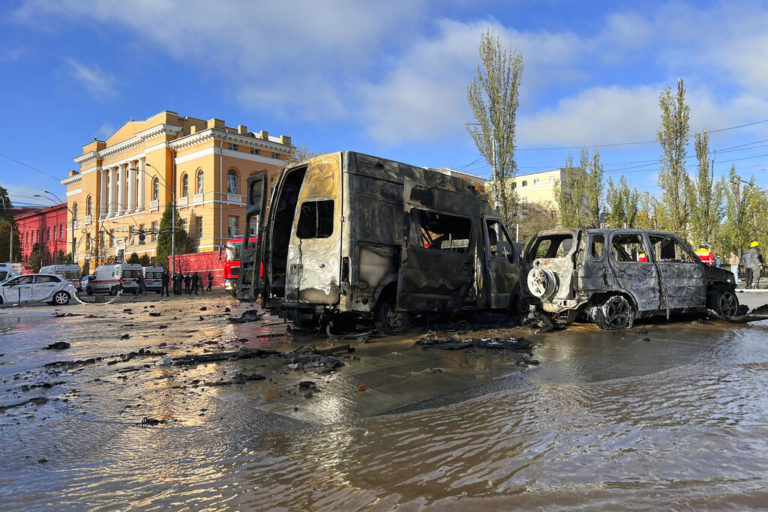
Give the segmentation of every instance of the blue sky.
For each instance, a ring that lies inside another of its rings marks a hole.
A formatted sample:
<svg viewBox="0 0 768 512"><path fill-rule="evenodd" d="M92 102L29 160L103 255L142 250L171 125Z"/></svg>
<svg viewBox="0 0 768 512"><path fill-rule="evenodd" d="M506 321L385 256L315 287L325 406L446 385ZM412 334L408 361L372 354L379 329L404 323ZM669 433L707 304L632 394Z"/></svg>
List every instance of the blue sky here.
<svg viewBox="0 0 768 512"><path fill-rule="evenodd" d="M562 167L569 152L577 156L582 146L600 150L607 174L616 181L624 174L641 191L657 192L659 93L684 78L692 111L690 133L709 129L716 174L726 173L733 163L743 177L755 176L759 185L768 186L768 2L667 2L484 0L297 1L265 2L252 1L72 0L12 0L3 3L0 31L1 108L5 128L0 139L0 184L10 189L14 203L42 203L34 195L47 188L62 197L65 189L56 181L78 166L72 161L94 137L105 139L132 117L140 120L166 109L189 117L225 119L228 125L246 124L250 130L290 135L295 143L322 152L352 149L424 166L449 167L487 177L490 172L466 132L465 123L473 121L465 91L475 74L481 33L490 28L509 46L520 50L524 60L517 135L519 173ZM690 145L690 172L695 172L695 155Z"/></svg>

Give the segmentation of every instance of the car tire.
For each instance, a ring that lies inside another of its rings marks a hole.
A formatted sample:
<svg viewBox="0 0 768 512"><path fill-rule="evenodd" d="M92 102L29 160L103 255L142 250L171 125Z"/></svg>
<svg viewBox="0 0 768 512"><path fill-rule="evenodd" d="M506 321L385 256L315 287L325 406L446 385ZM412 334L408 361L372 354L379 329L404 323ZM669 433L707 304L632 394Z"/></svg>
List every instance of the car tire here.
<svg viewBox="0 0 768 512"><path fill-rule="evenodd" d="M94 292L92 288L90 287L86 287L86 295L91 296L95 293Z"/></svg>
<svg viewBox="0 0 768 512"><path fill-rule="evenodd" d="M391 294L387 294L379 299L374 310L374 321L376 330L382 334L397 334L405 332L410 328L410 313L403 311L396 311L394 299Z"/></svg>
<svg viewBox="0 0 768 512"><path fill-rule="evenodd" d="M636 314L634 306L627 298L621 295L614 295L609 297L594 308L593 315L593 320L601 329L610 330L627 329L632 327Z"/></svg>
<svg viewBox="0 0 768 512"><path fill-rule="evenodd" d="M538 268L534 268L529 271L527 278L527 285L531 295L545 301L555 294L558 288L558 281L557 276L555 273L545 269Z"/></svg>
<svg viewBox="0 0 768 512"><path fill-rule="evenodd" d="M53 294L53 303L60 306L67 305L70 301L70 295L64 291L60 291Z"/></svg>
<svg viewBox="0 0 768 512"><path fill-rule="evenodd" d="M721 290L716 292L709 297L709 308L715 311L719 315L725 317L737 316L739 312L739 302L737 296L729 290Z"/></svg>
<svg viewBox="0 0 768 512"><path fill-rule="evenodd" d="M118 289L117 287L111 287L109 293L112 297L113 296L117 295Z"/></svg>

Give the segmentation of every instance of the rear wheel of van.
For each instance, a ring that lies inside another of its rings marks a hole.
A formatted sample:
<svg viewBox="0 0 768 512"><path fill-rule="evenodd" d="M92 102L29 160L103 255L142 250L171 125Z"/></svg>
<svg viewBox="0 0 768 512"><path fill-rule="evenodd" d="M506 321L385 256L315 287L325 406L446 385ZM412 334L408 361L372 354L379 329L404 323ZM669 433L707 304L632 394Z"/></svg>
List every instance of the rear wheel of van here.
<svg viewBox="0 0 768 512"><path fill-rule="evenodd" d="M69 303L70 297L68 293L63 291L58 291L53 296L53 303L57 305L65 305Z"/></svg>
<svg viewBox="0 0 768 512"><path fill-rule="evenodd" d="M109 293L109 294L113 296L117 295L118 291L118 287L111 287Z"/></svg>
<svg viewBox="0 0 768 512"><path fill-rule="evenodd" d="M380 297L374 311L374 318L376 330L382 334L397 334L407 331L410 326L410 313L403 311L396 311L394 301L392 295L387 295Z"/></svg>
<svg viewBox="0 0 768 512"><path fill-rule="evenodd" d="M92 288L88 286L87 285L85 292L86 290L86 295L91 296L92 296L94 292Z"/></svg>
<svg viewBox="0 0 768 512"><path fill-rule="evenodd" d="M613 295L595 307L593 316L596 324L602 329L609 330L624 329L631 328L636 315L634 307L624 296L618 295Z"/></svg>

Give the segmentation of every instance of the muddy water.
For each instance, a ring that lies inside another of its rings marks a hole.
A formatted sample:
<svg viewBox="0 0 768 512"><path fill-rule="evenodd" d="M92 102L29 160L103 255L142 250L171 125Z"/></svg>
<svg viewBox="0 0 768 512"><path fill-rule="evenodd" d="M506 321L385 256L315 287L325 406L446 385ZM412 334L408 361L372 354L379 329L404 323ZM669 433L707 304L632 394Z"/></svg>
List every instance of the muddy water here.
<svg viewBox="0 0 768 512"><path fill-rule="evenodd" d="M107 364L117 353L144 347L180 355L245 345L287 350L308 342L288 336L264 336L285 326L229 325L208 311L203 320L172 322L164 329L137 327L134 318L117 308L98 319L71 318L53 319L39 311L17 315L0 310L0 378L5 406L40 396L48 401L6 409L0 416L0 492L7 510L358 510L466 510L533 509L644 510L761 509L768 503L768 325L735 326L684 321L667 324L646 324L625 333L606 333L582 324L565 331L530 337L537 343L532 354L542 364L522 369L515 355L481 351L434 351L412 347L413 338L387 338L356 345L355 358L334 374L296 373L260 360L232 361L184 369L151 365L156 357ZM194 381L213 382L238 372L263 372L269 379L228 386L191 385ZM61 372L49 372L42 365L55 360L83 360L109 354L99 362ZM320 389L310 399L294 391L298 380L314 380ZM53 353L39 348L60 339L72 342L70 350ZM144 416L166 420L156 427L139 425ZM24 391L21 386L43 382L52 386ZM181 313L166 309L156 323ZM129 340L119 340L119 333L132 328Z"/></svg>

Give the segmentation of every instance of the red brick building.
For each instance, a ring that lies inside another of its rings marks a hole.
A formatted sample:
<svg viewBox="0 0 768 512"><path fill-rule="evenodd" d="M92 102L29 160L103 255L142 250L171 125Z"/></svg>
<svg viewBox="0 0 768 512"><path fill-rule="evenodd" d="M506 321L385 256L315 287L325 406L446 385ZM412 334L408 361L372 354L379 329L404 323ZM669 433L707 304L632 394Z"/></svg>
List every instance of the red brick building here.
<svg viewBox="0 0 768 512"><path fill-rule="evenodd" d="M71 249L67 243L67 204L58 205L15 216L21 245L22 262L26 263L35 243L40 242L43 246L47 255L48 262L52 263L57 253L62 249L66 255Z"/></svg>

